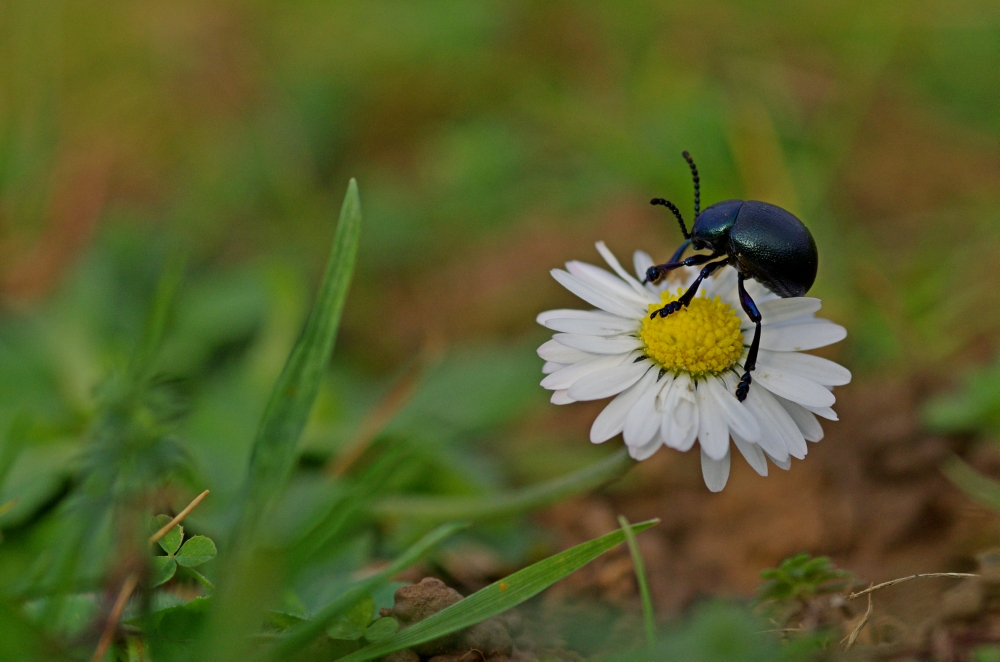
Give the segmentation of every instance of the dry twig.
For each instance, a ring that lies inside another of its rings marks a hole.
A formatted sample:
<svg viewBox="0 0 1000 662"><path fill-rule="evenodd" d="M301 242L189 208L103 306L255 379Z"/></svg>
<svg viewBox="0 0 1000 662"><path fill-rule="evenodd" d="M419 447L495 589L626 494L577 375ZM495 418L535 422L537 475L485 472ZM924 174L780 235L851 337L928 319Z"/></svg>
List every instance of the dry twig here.
<svg viewBox="0 0 1000 662"><path fill-rule="evenodd" d="M868 602L867 609L864 615L846 640L845 650L849 650L855 643L861 631L868 621L873 611L872 594L871 592L872 586L870 586L867 593L868 597ZM843 643L844 639L840 642Z"/></svg>
<svg viewBox="0 0 1000 662"><path fill-rule="evenodd" d="M847 599L852 600L863 595L904 582L914 579L921 578L969 578L978 577L979 575L967 573L923 573L895 579L872 586L864 590L854 593L848 594Z"/></svg>
<svg viewBox="0 0 1000 662"><path fill-rule="evenodd" d="M209 494L210 490L206 490L193 499L191 503L169 522L160 529L149 538L149 544L152 545L164 537L170 530L183 521L204 498Z"/></svg>
<svg viewBox="0 0 1000 662"><path fill-rule="evenodd" d="M93 655L92 662L101 662L103 659L112 641L117 626L130 596L137 584L138 579L135 574L130 574L125 580L108 617L104 630Z"/></svg>

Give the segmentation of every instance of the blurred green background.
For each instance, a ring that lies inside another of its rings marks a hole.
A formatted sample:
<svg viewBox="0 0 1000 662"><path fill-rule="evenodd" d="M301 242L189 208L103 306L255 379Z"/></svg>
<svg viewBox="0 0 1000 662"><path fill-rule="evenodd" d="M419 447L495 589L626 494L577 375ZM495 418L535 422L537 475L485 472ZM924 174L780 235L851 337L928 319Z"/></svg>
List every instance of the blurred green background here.
<svg viewBox="0 0 1000 662"><path fill-rule="evenodd" d="M28 566L38 549L31 533L71 488L105 374L124 363L137 342L165 259L176 251L188 254L186 276L158 366L170 394L163 418L192 460L192 475L157 497L159 505L183 505L194 487L214 492L191 520L205 532L225 529L224 515L241 482L261 408L303 322L326 258L347 180L359 179L364 215L360 256L331 368L302 445L300 499L309 504L311 481L373 435L404 449L408 468L386 490L470 494L559 475L607 453L585 442L593 409L551 407L539 382L537 311L578 303L547 275L567 259L599 260L592 243L601 238L625 261L637 247L665 259L681 240L675 224L648 199L669 196L690 214L690 178L679 152L690 149L700 168L704 204L732 197L762 199L784 206L804 220L821 248L815 295L824 298L824 315L848 327L848 340L827 352L865 381L913 382L921 396L945 391L972 368L993 376L1000 311L1000 6L993 2L422 2L267 2L75 3L36 0L0 3L0 431L22 422L24 441L8 441L0 461L0 503L18 499L3 519L10 577ZM538 523L516 522L476 533L512 567L559 543ZM994 423L1000 406L990 397L973 415Z"/></svg>

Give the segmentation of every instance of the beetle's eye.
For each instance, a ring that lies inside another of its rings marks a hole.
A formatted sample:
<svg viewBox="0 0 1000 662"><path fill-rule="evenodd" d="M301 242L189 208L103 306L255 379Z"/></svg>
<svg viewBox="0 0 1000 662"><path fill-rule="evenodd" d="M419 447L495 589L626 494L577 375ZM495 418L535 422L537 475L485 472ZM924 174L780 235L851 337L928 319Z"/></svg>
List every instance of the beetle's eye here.
<svg viewBox="0 0 1000 662"><path fill-rule="evenodd" d="M654 266L647 269L646 278L647 282L654 282L658 279L659 275L659 269Z"/></svg>

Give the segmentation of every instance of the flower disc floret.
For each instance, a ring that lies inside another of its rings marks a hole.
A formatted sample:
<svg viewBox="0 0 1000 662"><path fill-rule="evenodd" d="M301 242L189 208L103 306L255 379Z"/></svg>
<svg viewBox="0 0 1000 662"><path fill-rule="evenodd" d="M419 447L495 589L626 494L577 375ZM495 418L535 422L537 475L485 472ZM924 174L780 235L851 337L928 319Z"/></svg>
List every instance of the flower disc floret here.
<svg viewBox="0 0 1000 662"><path fill-rule="evenodd" d="M694 377L722 374L738 361L743 352L743 335L741 331L741 321L733 308L718 297L710 298L698 295L684 308L664 318L657 315L652 319L645 315L638 335L646 347L645 354L664 369L674 373L687 373ZM675 292L665 291L661 293L661 303L648 305L649 313L678 298L683 292L682 288Z"/></svg>

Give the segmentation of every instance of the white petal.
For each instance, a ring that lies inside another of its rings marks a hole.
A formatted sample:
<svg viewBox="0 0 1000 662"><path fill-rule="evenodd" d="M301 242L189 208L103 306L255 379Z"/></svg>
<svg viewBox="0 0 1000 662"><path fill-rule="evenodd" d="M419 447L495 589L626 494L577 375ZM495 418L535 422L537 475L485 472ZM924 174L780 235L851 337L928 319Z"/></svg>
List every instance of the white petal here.
<svg viewBox="0 0 1000 662"><path fill-rule="evenodd" d="M775 351L801 351L814 349L838 342L846 337L846 330L841 326L824 319L807 319L768 325L762 329L760 348Z"/></svg>
<svg viewBox="0 0 1000 662"><path fill-rule="evenodd" d="M737 271L733 268L728 266L719 270L716 274L710 281L705 288L705 295L710 298L718 296L727 301L731 301L732 304L738 304L737 285ZM741 309L736 305L737 310Z"/></svg>
<svg viewBox="0 0 1000 662"><path fill-rule="evenodd" d="M779 370L767 365L758 365L756 370L752 374L754 382L758 383L777 395L806 406L819 407L828 407L834 404L836 399L832 392L817 383L789 373Z"/></svg>
<svg viewBox="0 0 1000 662"><path fill-rule="evenodd" d="M829 407L815 407L807 405L802 406L816 415L832 421L838 421L839 417L833 409Z"/></svg>
<svg viewBox="0 0 1000 662"><path fill-rule="evenodd" d="M713 459L720 460L728 454L729 440L728 426L719 408L704 382L697 383L696 394L698 403L699 419L698 440L704 453Z"/></svg>
<svg viewBox="0 0 1000 662"><path fill-rule="evenodd" d="M608 315L606 319L553 318L548 319L544 322L544 326L555 331L586 335L609 336L619 334L636 332L642 323L636 319L628 320L620 317Z"/></svg>
<svg viewBox="0 0 1000 662"><path fill-rule="evenodd" d="M766 458L765 454L758 444L745 440L735 433L731 434L734 443L751 467L760 475L766 477L768 473Z"/></svg>
<svg viewBox="0 0 1000 662"><path fill-rule="evenodd" d="M779 468L786 471L790 469L791 465L791 457L787 457L783 460L779 460L773 457L769 454L767 454L768 458L773 463Z"/></svg>
<svg viewBox="0 0 1000 662"><path fill-rule="evenodd" d="M760 384L751 384L745 403L761 424L762 434L758 444L770 455L780 460L784 459L787 453L799 459L803 459L808 451L803 435L789 414L768 390L760 388Z"/></svg>
<svg viewBox="0 0 1000 662"><path fill-rule="evenodd" d="M816 442L820 441L824 436L824 432L822 426L812 412L795 403L778 396L774 396L785 409L793 419L807 441Z"/></svg>
<svg viewBox="0 0 1000 662"><path fill-rule="evenodd" d="M577 380L569 389L569 395L574 399L580 401L596 400L617 395L634 384L652 367L652 363L644 357L640 357L639 361L632 360L614 367L591 373Z"/></svg>
<svg viewBox="0 0 1000 662"><path fill-rule="evenodd" d="M621 300L600 291L589 284L567 272L559 269L554 269L550 272L556 280L568 290L590 304L605 311L619 316L635 318L645 314L646 308L631 301Z"/></svg>
<svg viewBox="0 0 1000 662"><path fill-rule="evenodd" d="M672 383L665 388L662 407L661 426L661 436L665 444L680 451L685 452L693 446L699 427L699 411L693 382L687 374L681 374L674 379Z"/></svg>
<svg viewBox="0 0 1000 662"><path fill-rule="evenodd" d="M654 266L655 263L649 254L640 250L634 251L633 262L637 277L640 281L645 279L649 267Z"/></svg>
<svg viewBox="0 0 1000 662"><path fill-rule="evenodd" d="M702 447L701 458L701 463L703 475L706 485L711 492L720 492L725 486L728 480L730 469L730 457L728 451L723 458L711 458Z"/></svg>
<svg viewBox="0 0 1000 662"><path fill-rule="evenodd" d="M612 297L636 304L644 308L649 302L649 293L642 295L633 290L627 283L606 270L591 264L578 261L571 261L566 263L566 269L570 273L596 289Z"/></svg>
<svg viewBox="0 0 1000 662"><path fill-rule="evenodd" d="M652 387L655 383L657 370L649 370L640 381L614 398L595 419L590 432L590 438L593 443L602 443L622 432L629 412L635 403L647 389Z"/></svg>
<svg viewBox="0 0 1000 662"><path fill-rule="evenodd" d="M628 352L616 355L602 355L567 366L545 377L541 382L542 387L552 390L568 389L579 379L591 373L619 365L629 358Z"/></svg>
<svg viewBox="0 0 1000 662"><path fill-rule="evenodd" d="M621 265L617 259L606 246L603 241L596 242L596 248L608 264L620 278L624 281L643 299L651 303L655 303L659 301L659 297L654 295L637 280L630 275Z"/></svg>
<svg viewBox="0 0 1000 662"><path fill-rule="evenodd" d="M762 317L762 325L773 324L799 318L808 318L821 309L821 300L813 297L795 297L793 298L779 298L766 301L758 304L758 309Z"/></svg>
<svg viewBox="0 0 1000 662"><path fill-rule="evenodd" d="M763 302L773 300L779 298L779 296L754 279L747 279L745 282L745 287L748 293L758 306Z"/></svg>
<svg viewBox="0 0 1000 662"><path fill-rule="evenodd" d="M574 398L569 397L566 390L555 390L552 394L550 401L552 404L561 405L569 404L575 402Z"/></svg>
<svg viewBox="0 0 1000 662"><path fill-rule="evenodd" d="M849 383L852 375L848 369L832 361L812 355L795 352L773 352L761 349L758 359L758 367L767 366L783 372L795 375L825 386L837 386Z"/></svg>
<svg viewBox="0 0 1000 662"><path fill-rule="evenodd" d="M559 309L554 309L540 313L536 317L536 321L540 324L545 325L548 320L559 318L612 320L633 319L631 318L625 318L600 310Z"/></svg>
<svg viewBox="0 0 1000 662"><path fill-rule="evenodd" d="M541 345L537 351L538 356L545 360L565 364L570 364L593 358L595 358L595 355L565 346L555 340L549 340Z"/></svg>
<svg viewBox="0 0 1000 662"><path fill-rule="evenodd" d="M563 364L550 361L546 361L542 368L542 372L547 375L552 373L566 366L568 364Z"/></svg>
<svg viewBox="0 0 1000 662"><path fill-rule="evenodd" d="M643 342L637 337L628 335L606 336L594 336L578 334L557 333L552 338L569 347L596 354L615 354L632 351L643 346Z"/></svg>
<svg viewBox="0 0 1000 662"><path fill-rule="evenodd" d="M734 392L728 390L724 382L716 378L710 377L700 384L698 388L707 387L716 405L719 412L732 432L740 435L748 441L757 441L761 435L760 427L756 419L744 405L736 399Z"/></svg>
<svg viewBox="0 0 1000 662"><path fill-rule="evenodd" d="M658 435L661 420L661 416L656 410L655 405L656 399L664 385L663 381L658 381L648 388L632 407L628 414L623 431L623 437L626 444L631 447L641 447L646 445Z"/></svg>
<svg viewBox="0 0 1000 662"><path fill-rule="evenodd" d="M628 446L629 455L634 459L638 461L642 461L652 456L662 446L662 442L658 435L654 435L652 439L644 445L640 446Z"/></svg>
<svg viewBox="0 0 1000 662"><path fill-rule="evenodd" d="M783 460L788 457L788 446L781 431L782 421L779 414L774 413L774 409L781 409L767 391L759 386L751 385L747 398L743 404L756 418L760 427L761 433L757 443L768 455ZM738 380L735 375L727 374L724 379L728 389L734 390ZM762 394L766 394L771 400L773 407L769 407Z"/></svg>

